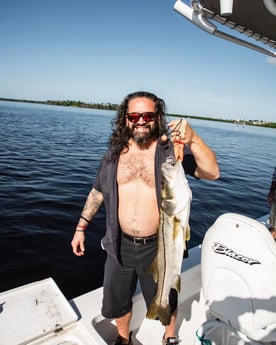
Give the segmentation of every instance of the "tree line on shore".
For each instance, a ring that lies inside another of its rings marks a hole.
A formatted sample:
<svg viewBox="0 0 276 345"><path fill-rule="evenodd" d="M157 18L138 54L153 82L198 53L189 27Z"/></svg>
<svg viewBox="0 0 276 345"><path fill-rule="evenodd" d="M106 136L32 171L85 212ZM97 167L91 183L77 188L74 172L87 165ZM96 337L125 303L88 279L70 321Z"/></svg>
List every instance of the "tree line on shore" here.
<svg viewBox="0 0 276 345"><path fill-rule="evenodd" d="M110 110L114 110L118 109L116 104L108 103L87 103L79 101L69 100L55 100L39 101L22 99L2 98L0 98L0 100L4 101L21 102L30 103L43 104L50 105L67 106L71 106L83 108L99 109Z"/></svg>
<svg viewBox="0 0 276 345"><path fill-rule="evenodd" d="M113 103L88 103L80 101L68 100L54 100L40 101L20 99L4 98L0 97L0 101L22 102L29 103L33 103L50 105L65 106L72 106L82 108L86 108L106 110L111 110L115 111L118 109L118 105ZM206 117L187 115L181 114L168 114L169 116L173 116L177 117L197 119L204 120L222 122L236 123L238 125L248 125L259 126L263 127L276 128L276 123L272 122L267 122L259 120L234 120L222 119Z"/></svg>

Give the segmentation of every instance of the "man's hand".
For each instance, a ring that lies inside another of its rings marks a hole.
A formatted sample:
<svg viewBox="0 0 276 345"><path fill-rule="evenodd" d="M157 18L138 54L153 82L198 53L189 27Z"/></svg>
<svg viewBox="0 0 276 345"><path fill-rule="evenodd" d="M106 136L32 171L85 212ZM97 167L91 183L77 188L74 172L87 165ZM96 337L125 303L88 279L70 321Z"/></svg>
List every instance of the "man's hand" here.
<svg viewBox="0 0 276 345"><path fill-rule="evenodd" d="M78 256L83 256L85 251L85 235L84 231L76 231L71 242L71 245L73 249L73 253Z"/></svg>
<svg viewBox="0 0 276 345"><path fill-rule="evenodd" d="M193 139L194 139L195 133L194 131L186 120L182 119L181 120L177 120L171 121L168 125L168 126L171 130L171 140L174 142L178 142L184 144L188 144L192 143Z"/></svg>

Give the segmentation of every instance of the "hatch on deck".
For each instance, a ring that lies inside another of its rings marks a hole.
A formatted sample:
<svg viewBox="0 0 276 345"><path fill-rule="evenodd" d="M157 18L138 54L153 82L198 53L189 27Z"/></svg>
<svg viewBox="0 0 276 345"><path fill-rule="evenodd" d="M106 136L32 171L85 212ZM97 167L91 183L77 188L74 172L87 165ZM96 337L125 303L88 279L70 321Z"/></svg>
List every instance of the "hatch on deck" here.
<svg viewBox="0 0 276 345"><path fill-rule="evenodd" d="M48 278L40 281L0 293L0 345L9 345L38 344L56 345L60 344L67 345L82 345L91 344L91 339L89 333L79 324L77 315L52 278Z"/></svg>

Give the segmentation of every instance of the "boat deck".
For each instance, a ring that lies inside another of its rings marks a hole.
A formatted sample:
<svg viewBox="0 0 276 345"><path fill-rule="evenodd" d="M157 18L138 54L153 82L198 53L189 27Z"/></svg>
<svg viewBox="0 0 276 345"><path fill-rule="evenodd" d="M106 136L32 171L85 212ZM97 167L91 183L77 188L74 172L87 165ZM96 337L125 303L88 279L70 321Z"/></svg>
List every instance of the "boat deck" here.
<svg viewBox="0 0 276 345"><path fill-rule="evenodd" d="M114 320L105 319L101 314L102 296L103 292L102 288L94 290L75 298L68 302L50 278L45 280L14 289L0 295L2 302L3 310L0 314L0 322L0 345L83 345L113 345L117 336L117 332ZM183 345L191 345L196 343L196 332L205 321L210 318L201 290L201 245L189 250L189 257L183 261L181 277L181 292L179 296L177 325L176 330ZM133 303L133 317L131 325L133 344L138 345L152 344L157 345L162 343L164 328L159 321L150 320L145 318L146 312L146 305L138 286ZM222 331L215 330L210 336L213 345L221 345ZM235 336L231 335L228 345L235 345L239 343ZM267 216L258 219L263 225L267 225ZM276 341L269 343L260 343L264 345L276 345ZM26 314L26 306L30 313ZM2 325L6 322L7 327Z"/></svg>
<svg viewBox="0 0 276 345"><path fill-rule="evenodd" d="M205 315L206 315L202 298L201 299L199 290L200 284L200 266L198 262L196 266L185 269L181 277L181 294L179 297L177 331L181 339L193 339L197 328L200 324L206 320ZM98 344L112 344L117 336L116 327L114 321L103 318L102 315L94 315L92 318L93 310L100 310L101 305L102 287L93 293L89 293L84 296L78 297L71 302L74 309L80 312L81 320L85 325L93 334L97 333ZM164 328L159 321L149 320L145 318L146 310L146 305L140 292L134 298L133 314L135 317L131 324L131 329L133 332L132 340L134 345L152 344L161 344L162 337L164 332ZM200 257L200 246L192 251L193 258L189 258L190 264L196 257ZM192 318L191 315L197 315L197 317Z"/></svg>

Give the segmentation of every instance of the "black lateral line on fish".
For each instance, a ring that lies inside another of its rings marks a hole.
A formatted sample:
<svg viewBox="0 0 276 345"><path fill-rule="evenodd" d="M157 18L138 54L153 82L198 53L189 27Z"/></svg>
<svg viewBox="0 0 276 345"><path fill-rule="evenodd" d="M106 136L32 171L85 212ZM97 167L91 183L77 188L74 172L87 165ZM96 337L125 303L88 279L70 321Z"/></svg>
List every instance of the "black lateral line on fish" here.
<svg viewBox="0 0 276 345"><path fill-rule="evenodd" d="M164 218L163 216L162 227L162 235L163 233L162 239L163 243L163 247L164 251L163 249L164 255L163 253L164 268L164 272L166 272L166 257L165 246L165 242L164 237L165 239L164 232ZM160 306L163 293L164 287L165 278L165 274L163 274L162 281L162 287L160 295L159 303L159 307Z"/></svg>

